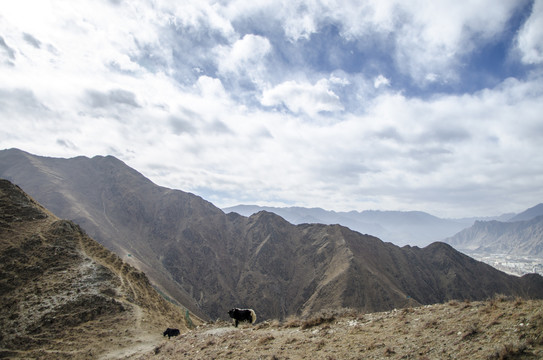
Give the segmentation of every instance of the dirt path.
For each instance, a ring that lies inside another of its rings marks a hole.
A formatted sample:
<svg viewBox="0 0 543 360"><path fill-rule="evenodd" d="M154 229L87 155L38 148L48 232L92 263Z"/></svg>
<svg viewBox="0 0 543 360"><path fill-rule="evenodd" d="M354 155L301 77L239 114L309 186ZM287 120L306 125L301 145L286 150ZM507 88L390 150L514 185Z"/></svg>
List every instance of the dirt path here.
<svg viewBox="0 0 543 360"><path fill-rule="evenodd" d="M135 336L133 343L127 346L107 353L98 358L104 360L117 359L121 359L140 353L147 353L151 352L156 348L163 342L166 341L159 335L155 334L151 334L147 332L141 332Z"/></svg>
<svg viewBox="0 0 543 360"><path fill-rule="evenodd" d="M140 306L130 303L125 302L125 306L132 308L131 315L134 319L133 322L133 326L130 330L129 334L123 334L124 337L129 336L131 337L128 341L124 341L125 345L120 348L114 349L100 356L99 359L105 360L108 359L122 359L138 353L146 353L151 352L165 341L158 330L153 328L146 320L146 316L144 311Z"/></svg>
<svg viewBox="0 0 543 360"><path fill-rule="evenodd" d="M137 297L138 291L128 275L128 264L124 263L120 268L113 265L93 256L91 249L87 249L83 240L80 238L81 251L83 256L89 259L89 263L93 258L93 260L106 267L116 275L118 279L115 291L120 296L115 299L127 309L125 318L126 324L126 328L123 332L116 334L112 334L110 340L110 347L106 344L97 344L96 349L100 354L97 359L120 359L125 358L137 353L151 352L164 341L159 329L156 329L152 324L146 311L139 305L127 299ZM82 264L84 267L87 263Z"/></svg>

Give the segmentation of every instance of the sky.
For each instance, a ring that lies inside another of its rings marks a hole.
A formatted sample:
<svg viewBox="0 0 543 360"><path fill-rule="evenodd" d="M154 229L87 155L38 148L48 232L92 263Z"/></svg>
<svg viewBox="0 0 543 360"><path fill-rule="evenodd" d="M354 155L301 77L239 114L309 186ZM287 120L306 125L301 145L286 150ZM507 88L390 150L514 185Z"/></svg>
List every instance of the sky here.
<svg viewBox="0 0 543 360"><path fill-rule="evenodd" d="M0 13L0 149L17 148L38 155L57 157L113 155L143 174L156 184L197 194L220 208L241 204L318 207L330 210L422 210L441 217L487 216L522 211L543 201L543 0L414 1L246 0L220 1L119 0L22 0L2 2Z"/></svg>

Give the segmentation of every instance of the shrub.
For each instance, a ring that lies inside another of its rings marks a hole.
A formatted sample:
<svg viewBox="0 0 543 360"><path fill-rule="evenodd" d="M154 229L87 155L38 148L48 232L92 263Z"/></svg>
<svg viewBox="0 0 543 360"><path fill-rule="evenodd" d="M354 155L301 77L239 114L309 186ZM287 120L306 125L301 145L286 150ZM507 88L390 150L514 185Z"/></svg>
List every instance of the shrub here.
<svg viewBox="0 0 543 360"><path fill-rule="evenodd" d="M503 346L500 350L498 350L493 354L488 357L488 360L503 360L515 358L521 355L525 354L527 347L525 343L518 344L507 344Z"/></svg>
<svg viewBox="0 0 543 360"><path fill-rule="evenodd" d="M336 317L333 313L324 311L320 313L315 316L308 319L303 322L301 326L302 330L321 325L322 324L329 323L333 322L336 318Z"/></svg>
<svg viewBox="0 0 543 360"><path fill-rule="evenodd" d="M269 335L267 336L262 337L258 340L258 344L263 345L268 343L274 340L275 339L274 336Z"/></svg>
<svg viewBox="0 0 543 360"><path fill-rule="evenodd" d="M479 327L477 323L473 323L462 335L462 340L467 340L473 337L479 333L480 333Z"/></svg>
<svg viewBox="0 0 543 360"><path fill-rule="evenodd" d="M283 324L283 327L288 328L298 327L301 326L301 322L300 319L295 316L290 316L286 318Z"/></svg>

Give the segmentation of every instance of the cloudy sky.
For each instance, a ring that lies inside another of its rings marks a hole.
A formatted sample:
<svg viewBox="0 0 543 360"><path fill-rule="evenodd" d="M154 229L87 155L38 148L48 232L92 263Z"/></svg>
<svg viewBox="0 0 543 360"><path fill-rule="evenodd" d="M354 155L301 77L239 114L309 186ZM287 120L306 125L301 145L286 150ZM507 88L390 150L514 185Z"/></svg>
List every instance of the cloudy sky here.
<svg viewBox="0 0 543 360"><path fill-rule="evenodd" d="M523 210L543 201L543 0L417 1L241 0L225 1L113 0L71 1L19 0L3 3L0 12L0 149L15 147L39 155L60 157L114 155L160 185L195 193L221 207L243 204L320 207L331 210L423 210L442 217L490 215Z"/></svg>

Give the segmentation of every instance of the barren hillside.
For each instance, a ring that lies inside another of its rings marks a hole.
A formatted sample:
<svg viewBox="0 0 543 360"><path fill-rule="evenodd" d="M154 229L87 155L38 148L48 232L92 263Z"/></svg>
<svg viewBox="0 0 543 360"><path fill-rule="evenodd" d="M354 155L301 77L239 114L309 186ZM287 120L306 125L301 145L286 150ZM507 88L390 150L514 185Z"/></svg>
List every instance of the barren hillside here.
<svg viewBox="0 0 543 360"><path fill-rule="evenodd" d="M543 301L508 300L501 295L491 300L483 302L451 301L445 304L416 307L377 313L358 313L352 310L326 311L305 319L290 318L283 322L274 321L259 323L253 326L246 324L236 328L230 323L222 322L200 326L195 330L164 342L151 351L134 355L129 358L140 360L148 359L165 360L185 358L190 359L413 359L543 359Z"/></svg>
<svg viewBox="0 0 543 360"><path fill-rule="evenodd" d="M57 359L113 357L122 356L154 347L161 339L161 332L168 326L175 326L186 332L185 312L162 299L151 286L144 273L125 263L115 255L90 238L74 223L57 218L8 181L0 179L0 309L0 357Z"/></svg>

